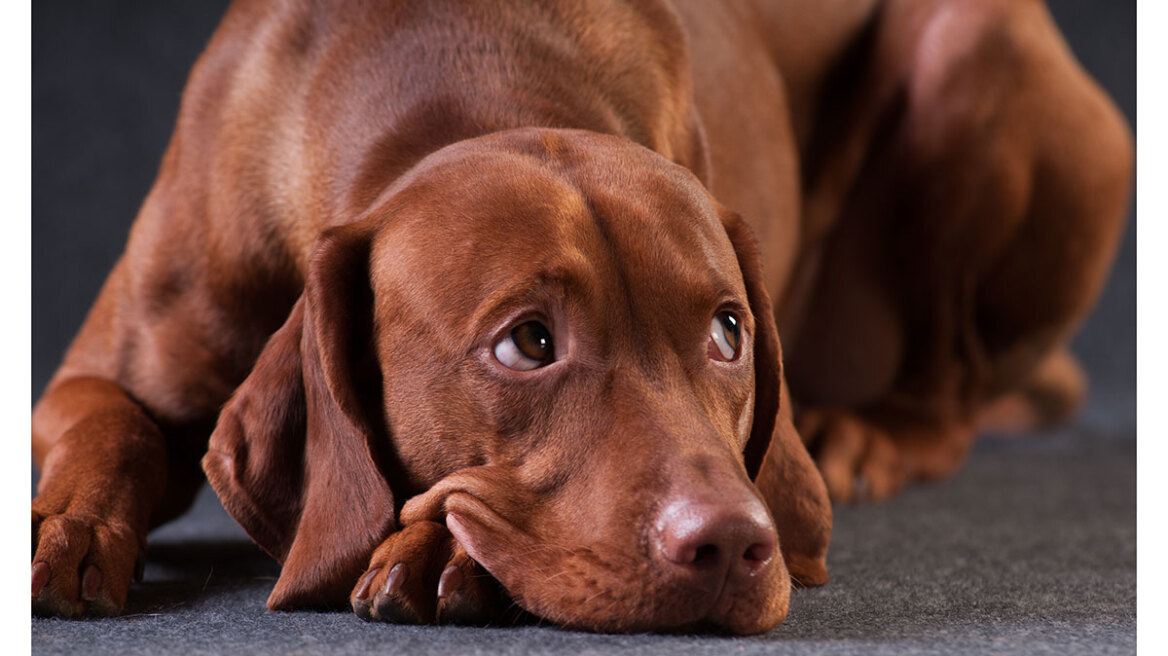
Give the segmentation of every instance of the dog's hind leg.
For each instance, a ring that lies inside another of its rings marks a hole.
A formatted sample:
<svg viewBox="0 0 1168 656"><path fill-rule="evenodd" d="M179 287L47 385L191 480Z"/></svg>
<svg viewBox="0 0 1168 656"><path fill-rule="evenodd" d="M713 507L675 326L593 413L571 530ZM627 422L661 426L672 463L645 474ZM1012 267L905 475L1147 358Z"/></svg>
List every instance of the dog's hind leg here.
<svg viewBox="0 0 1168 656"><path fill-rule="evenodd" d="M1131 178L1132 144L1129 130L1113 104L1075 62L1045 8L1038 2L941 3L928 0L893 0L883 7L867 75L881 79L887 106L865 108L887 117L851 187L820 258L819 273L801 320L786 343L788 381L804 412L801 421L834 499L856 498L856 476L866 480L867 497L885 497L907 481L945 476L959 467L980 426L1012 399L1027 398L1036 425L1068 415L1085 388L1080 371L1066 352L1067 342L1100 293L1122 232Z"/></svg>
<svg viewBox="0 0 1168 656"><path fill-rule="evenodd" d="M1018 388L987 403L978 413L978 427L980 431L1007 433L1030 431L1056 426L1071 418L1082 405L1087 393L1087 382L1086 375L1074 355L1064 348L1053 350L1029 375Z"/></svg>

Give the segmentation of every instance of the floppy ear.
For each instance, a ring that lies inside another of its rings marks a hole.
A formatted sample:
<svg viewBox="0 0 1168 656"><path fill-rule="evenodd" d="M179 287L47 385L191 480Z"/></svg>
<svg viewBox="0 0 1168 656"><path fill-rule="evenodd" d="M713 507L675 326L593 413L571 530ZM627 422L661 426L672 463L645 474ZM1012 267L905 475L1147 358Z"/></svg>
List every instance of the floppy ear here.
<svg viewBox="0 0 1168 656"><path fill-rule="evenodd" d="M305 289L282 328L272 335L250 374L223 409L202 464L225 508L261 547L284 565L267 603L271 609L343 604L375 547L394 529L394 503L377 447L388 442L382 413L372 409L381 408L381 375L369 353L372 347L371 295L368 278L370 230L359 223L330 230L320 238L310 264Z"/></svg>
<svg viewBox="0 0 1168 656"><path fill-rule="evenodd" d="M758 244L752 230L739 215L720 208L724 226L737 255L755 325L754 359L755 381L755 397L752 430L743 453L745 466L774 516L782 553L792 578L801 585L817 585L827 582L826 555L832 527L832 512L826 488L821 476L794 427L790 400L782 374L782 354L772 307L765 285Z"/></svg>

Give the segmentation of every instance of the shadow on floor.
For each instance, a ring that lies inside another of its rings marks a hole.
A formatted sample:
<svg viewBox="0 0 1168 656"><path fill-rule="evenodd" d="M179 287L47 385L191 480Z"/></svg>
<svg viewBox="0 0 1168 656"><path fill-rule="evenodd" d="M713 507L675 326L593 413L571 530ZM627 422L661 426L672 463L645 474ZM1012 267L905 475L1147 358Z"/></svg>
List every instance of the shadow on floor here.
<svg viewBox="0 0 1168 656"><path fill-rule="evenodd" d="M145 576L143 581L132 585L123 617L162 614L204 603L218 595L245 589L250 592L257 587L268 589L273 585L280 572L279 564L252 542L228 539L186 540L179 542L162 541L149 544Z"/></svg>

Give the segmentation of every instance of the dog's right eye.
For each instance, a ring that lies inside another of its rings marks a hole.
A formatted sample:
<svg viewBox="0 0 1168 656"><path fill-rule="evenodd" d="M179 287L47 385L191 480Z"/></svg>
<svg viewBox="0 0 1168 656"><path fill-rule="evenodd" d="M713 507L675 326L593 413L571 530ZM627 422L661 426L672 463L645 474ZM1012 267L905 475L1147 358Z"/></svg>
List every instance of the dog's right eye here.
<svg viewBox="0 0 1168 656"><path fill-rule="evenodd" d="M497 360L506 367L521 371L531 370L551 364L554 360L554 347L550 331L539 321L528 321L516 327L495 345L494 354Z"/></svg>

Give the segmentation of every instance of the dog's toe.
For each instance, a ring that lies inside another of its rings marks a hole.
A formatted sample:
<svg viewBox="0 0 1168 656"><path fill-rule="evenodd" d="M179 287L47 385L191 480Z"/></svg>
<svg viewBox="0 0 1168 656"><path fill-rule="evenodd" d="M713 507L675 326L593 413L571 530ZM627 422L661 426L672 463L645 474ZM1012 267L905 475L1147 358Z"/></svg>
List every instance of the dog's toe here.
<svg viewBox="0 0 1168 656"><path fill-rule="evenodd" d="M368 570L358 581L350 597L354 612L362 619L406 624L445 623L483 625L491 622L507 604L500 587L457 543L444 526L434 522L424 521L414 523L391 535L374 551Z"/></svg>
<svg viewBox="0 0 1168 656"><path fill-rule="evenodd" d="M857 478L864 483L862 488L858 485L854 487L856 501L883 501L895 495L905 484L902 459L893 442L885 432L879 429L873 428L868 432L866 447L857 467Z"/></svg>
<svg viewBox="0 0 1168 656"><path fill-rule="evenodd" d="M843 411L805 410L798 421L798 428L814 458L833 502L860 502L885 500L893 496L910 482L936 479L953 474L964 460L975 435L972 425L963 422L882 417L878 422Z"/></svg>
<svg viewBox="0 0 1168 656"><path fill-rule="evenodd" d="M31 572L31 603L36 614L69 617L84 615L108 616L118 614L123 608L140 549L137 538L130 529L84 514L54 514L33 512L33 531L34 549Z"/></svg>
<svg viewBox="0 0 1168 656"><path fill-rule="evenodd" d="M389 568L388 574L373 601L374 616L379 620L399 624L417 624L434 622L436 604L424 578L411 571L411 567L405 563L399 562Z"/></svg>
<svg viewBox="0 0 1168 656"><path fill-rule="evenodd" d="M510 602L500 584L492 577L455 542L452 556L440 579L437 591L438 600L437 619L439 623L481 626L499 621Z"/></svg>
<svg viewBox="0 0 1168 656"><path fill-rule="evenodd" d="M832 500L838 502L860 502L885 500L901 489L906 481L901 455L893 441L885 431L849 415L834 412L831 416L817 417L809 423L808 433L816 459Z"/></svg>
<svg viewBox="0 0 1168 656"><path fill-rule="evenodd" d="M356 615L365 620L369 621L374 619L372 613L371 602L374 580L381 573L381 568L371 568L360 578L350 597L351 605Z"/></svg>

